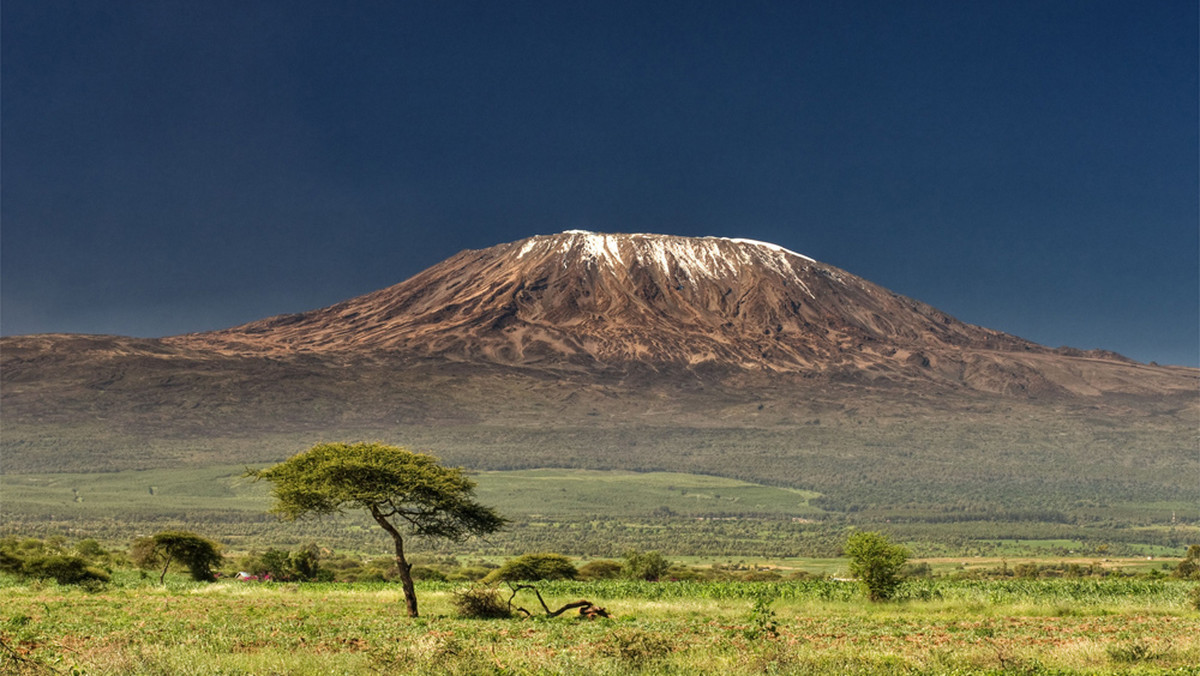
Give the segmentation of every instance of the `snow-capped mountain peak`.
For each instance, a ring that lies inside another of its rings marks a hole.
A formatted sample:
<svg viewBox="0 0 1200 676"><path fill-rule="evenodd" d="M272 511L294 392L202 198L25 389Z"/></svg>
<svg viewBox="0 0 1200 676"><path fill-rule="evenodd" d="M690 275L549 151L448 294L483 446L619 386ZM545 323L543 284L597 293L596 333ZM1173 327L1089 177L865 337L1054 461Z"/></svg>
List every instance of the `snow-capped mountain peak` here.
<svg viewBox="0 0 1200 676"><path fill-rule="evenodd" d="M967 353L1050 354L1054 351L1000 332L966 324L920 302L896 294L856 276L774 244L739 238L597 233L571 230L460 253L397 285L320 310L271 318L231 329L167 339L178 344L240 352L382 352L553 369L666 365L811 374L871 373L873 378L928 378L962 381ZM1038 387L1036 369L1021 368L1023 387Z"/></svg>

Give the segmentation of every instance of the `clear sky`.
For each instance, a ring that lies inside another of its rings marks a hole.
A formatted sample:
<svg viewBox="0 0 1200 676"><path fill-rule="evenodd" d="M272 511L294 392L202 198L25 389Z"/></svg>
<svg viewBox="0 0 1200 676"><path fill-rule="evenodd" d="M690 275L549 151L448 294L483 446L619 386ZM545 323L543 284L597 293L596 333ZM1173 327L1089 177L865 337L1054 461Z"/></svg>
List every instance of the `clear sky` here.
<svg viewBox="0 0 1200 676"><path fill-rule="evenodd" d="M458 251L568 229L743 237L773 242L834 265L972 322L1050 345L1113 349L1139 360L1194 365L1200 362L1200 232L1198 220L1197 4L1192 0L805 1L801 0L526 2L237 0L108 2L55 0L4 0L2 7L2 221L0 225L0 332L80 332L154 336L221 328L280 313L312 309L394 284Z"/></svg>

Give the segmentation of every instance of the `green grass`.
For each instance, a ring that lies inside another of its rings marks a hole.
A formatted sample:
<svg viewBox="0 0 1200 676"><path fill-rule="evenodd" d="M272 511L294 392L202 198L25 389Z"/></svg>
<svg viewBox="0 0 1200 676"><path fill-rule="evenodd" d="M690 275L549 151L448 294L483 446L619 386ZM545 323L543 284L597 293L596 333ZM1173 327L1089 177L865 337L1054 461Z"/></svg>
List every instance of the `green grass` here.
<svg viewBox="0 0 1200 676"><path fill-rule="evenodd" d="M478 499L512 518L592 519L601 513L608 517L641 517L663 508L673 513L722 517L741 515L814 516L822 512L808 503L819 493L764 485L719 477L661 472L636 473L632 472L554 469L475 473ZM133 518L206 510L263 513L269 506L268 486L244 478L245 465L225 465L208 467L96 473L71 473L2 475L6 510L16 514L106 515Z"/></svg>
<svg viewBox="0 0 1200 676"><path fill-rule="evenodd" d="M444 543L413 543L418 549L492 556L551 550L586 557L614 557L631 548L716 561L835 557L849 527L887 530L921 556L1058 557L1179 556L1185 544L1200 537L1200 529L1190 524L1144 526L1115 524L1051 523L1002 519L938 523L826 512L817 506L824 497L816 492L703 474L562 469L524 469L475 472L479 499L513 521L507 530L484 541L474 540L450 548ZM18 474L0 474L3 516L0 535L94 537L112 546L126 546L132 537L168 528L186 528L217 539L235 550L316 540L324 546L366 552L388 551L386 537L365 515L357 513L297 523L281 523L269 513L269 486L242 478L246 466L225 464L111 472Z"/></svg>
<svg viewBox="0 0 1200 676"><path fill-rule="evenodd" d="M643 473L537 469L476 473L479 501L494 507L513 522L506 533L467 545L476 554L509 554L535 550L562 550L596 556L614 556L631 547L685 552L693 549L685 540L724 548L707 554L761 552L772 540L787 544L792 537L780 531L821 514L808 503L817 493L711 476L656 472ZM361 513L295 523L281 523L269 514L269 486L243 478L244 465L106 472L0 475L7 523L0 527L0 534L38 535L86 533L112 545L125 545L132 536L168 527L182 527L201 532L236 548L248 549L268 544L291 544L314 539L328 546L365 551L386 551L382 532ZM713 533L724 533L724 539L713 539Z"/></svg>
<svg viewBox="0 0 1200 676"><path fill-rule="evenodd" d="M6 509L16 512L39 513L67 510L72 514L86 515L90 514L155 515L199 509L209 511L263 511L267 502L267 489L241 477L245 466L222 465L196 468L136 470L102 473L69 473L6 475L0 478L5 494Z"/></svg>
<svg viewBox="0 0 1200 676"><path fill-rule="evenodd" d="M637 517L663 510L682 515L723 517L752 514L796 517L815 516L823 512L808 503L820 493L787 488L767 486L721 477L665 472L635 472L553 469L536 470L480 473L474 477L479 482L478 495L481 501L494 506L502 513L531 518L543 516L557 519L594 518L600 514L610 517Z"/></svg>
<svg viewBox="0 0 1200 676"><path fill-rule="evenodd" d="M1195 674L1200 663L1200 614L1186 607L1187 583L1115 581L941 582L912 585L904 602L876 605L865 602L857 585L825 581L788 583L557 583L540 585L551 607L582 597L606 607L615 617L588 622L569 615L551 619L473 620L458 617L451 606L452 585L427 583L418 585L423 617L414 620L403 616L400 589L390 584L266 584L225 582L205 586L172 577L164 588L128 573L118 573L115 583L95 593L51 584L22 584L0 576L0 639L9 650L0 650L1 673L160 674L576 674L761 674L1125 674ZM518 604L536 608L536 599L517 597Z"/></svg>

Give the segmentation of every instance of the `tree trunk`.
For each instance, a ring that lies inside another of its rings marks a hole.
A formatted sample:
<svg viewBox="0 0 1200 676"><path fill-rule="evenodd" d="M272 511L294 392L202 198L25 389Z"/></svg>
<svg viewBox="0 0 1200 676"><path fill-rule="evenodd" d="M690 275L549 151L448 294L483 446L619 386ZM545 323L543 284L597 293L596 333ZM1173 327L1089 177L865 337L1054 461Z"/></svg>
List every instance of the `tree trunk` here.
<svg viewBox="0 0 1200 676"><path fill-rule="evenodd" d="M399 531L376 509L372 508L371 512L377 523L391 535L394 541L396 562L401 579L408 615L413 618L418 617L418 607L414 583L411 573L412 565L407 562L403 547L403 539Z"/></svg>
<svg viewBox="0 0 1200 676"><path fill-rule="evenodd" d="M164 567L160 576L160 585L165 585L165 576L172 560L173 553L172 549L168 547L166 550L164 557L165 559L165 563Z"/></svg>
<svg viewBox="0 0 1200 676"><path fill-rule="evenodd" d="M418 617L418 607L414 583L411 573L412 565L407 562L404 556L402 538L398 534L393 535L395 543L396 560L402 583L408 615L411 617Z"/></svg>

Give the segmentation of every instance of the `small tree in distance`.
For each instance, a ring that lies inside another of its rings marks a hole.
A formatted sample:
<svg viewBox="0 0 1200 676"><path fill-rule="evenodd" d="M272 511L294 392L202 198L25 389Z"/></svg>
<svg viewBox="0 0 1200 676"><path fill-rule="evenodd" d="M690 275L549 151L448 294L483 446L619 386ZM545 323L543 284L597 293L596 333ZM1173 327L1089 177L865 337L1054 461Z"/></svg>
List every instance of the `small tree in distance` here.
<svg viewBox="0 0 1200 676"><path fill-rule="evenodd" d="M134 543L129 555L134 563L142 568L156 569L161 565L160 584L165 583L165 576L171 564L177 562L187 567L193 579L197 581L211 581L215 579L213 568L221 563L223 558L216 543L188 531L164 531L149 537L139 538Z"/></svg>
<svg viewBox="0 0 1200 676"><path fill-rule="evenodd" d="M621 571L623 576L627 578L637 580L656 581L665 576L671 564L659 551L639 552L635 550L630 550L625 553Z"/></svg>
<svg viewBox="0 0 1200 676"><path fill-rule="evenodd" d="M371 443L324 443L316 446L268 469L247 471L248 476L272 482L275 501L272 511L289 520L342 512L348 508L365 510L393 540L396 563L403 587L408 615L417 618L418 608L412 574L404 549L404 531L416 536L445 538L456 541L497 531L506 521L492 510L472 501L475 483L468 479L461 468L445 468L434 457L393 446Z"/></svg>
<svg viewBox="0 0 1200 676"><path fill-rule="evenodd" d="M1183 579L1200 579L1200 545L1193 544L1188 547L1185 557L1177 566L1172 573L1172 577Z"/></svg>
<svg viewBox="0 0 1200 676"><path fill-rule="evenodd" d="M845 553L850 559L850 572L866 586L869 599L874 602L882 601L892 598L900 581L899 572L907 561L909 552L902 546L892 544L886 536L877 532L865 531L849 535L844 548Z"/></svg>

